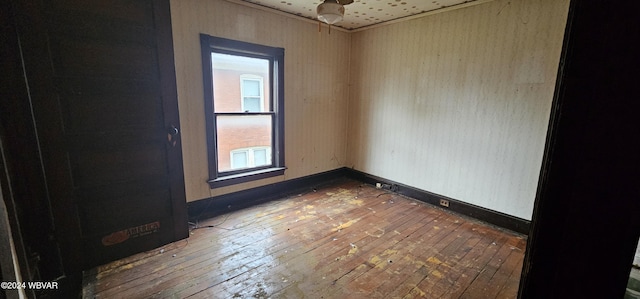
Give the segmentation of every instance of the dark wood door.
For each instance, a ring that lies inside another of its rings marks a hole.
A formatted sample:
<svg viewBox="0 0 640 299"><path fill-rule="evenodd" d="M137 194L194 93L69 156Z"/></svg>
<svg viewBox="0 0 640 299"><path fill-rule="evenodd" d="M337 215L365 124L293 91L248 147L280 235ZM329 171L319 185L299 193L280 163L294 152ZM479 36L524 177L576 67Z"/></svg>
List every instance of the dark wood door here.
<svg viewBox="0 0 640 299"><path fill-rule="evenodd" d="M62 0L58 1L16 0L14 4L18 13L18 28L26 75L55 227L55 233L66 272L74 272L162 245L188 236L188 231L175 81L169 5L169 0Z"/></svg>

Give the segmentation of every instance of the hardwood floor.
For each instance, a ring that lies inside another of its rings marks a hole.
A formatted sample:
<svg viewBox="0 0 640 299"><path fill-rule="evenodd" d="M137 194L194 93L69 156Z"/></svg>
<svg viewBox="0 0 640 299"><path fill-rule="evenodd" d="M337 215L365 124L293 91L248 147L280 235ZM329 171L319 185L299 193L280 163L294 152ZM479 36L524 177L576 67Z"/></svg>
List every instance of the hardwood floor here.
<svg viewBox="0 0 640 299"><path fill-rule="evenodd" d="M84 278L84 298L417 298L516 298L526 241L524 236L451 213L411 199L350 180L346 179L316 190L200 221L189 238L151 251L139 254L87 271Z"/></svg>

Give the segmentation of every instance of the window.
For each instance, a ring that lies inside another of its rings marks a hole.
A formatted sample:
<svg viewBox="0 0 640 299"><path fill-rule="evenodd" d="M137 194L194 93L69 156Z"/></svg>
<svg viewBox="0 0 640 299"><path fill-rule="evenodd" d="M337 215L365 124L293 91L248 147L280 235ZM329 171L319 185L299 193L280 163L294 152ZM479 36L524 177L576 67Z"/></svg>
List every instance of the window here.
<svg viewBox="0 0 640 299"><path fill-rule="evenodd" d="M242 111L249 112L264 112L263 81L262 77L249 75L242 75L240 78L241 89Z"/></svg>
<svg viewBox="0 0 640 299"><path fill-rule="evenodd" d="M203 65L205 117L206 121L209 169L209 183L212 188L225 186L280 175L284 173L284 78L284 49L248 43L201 34L201 42Z"/></svg>

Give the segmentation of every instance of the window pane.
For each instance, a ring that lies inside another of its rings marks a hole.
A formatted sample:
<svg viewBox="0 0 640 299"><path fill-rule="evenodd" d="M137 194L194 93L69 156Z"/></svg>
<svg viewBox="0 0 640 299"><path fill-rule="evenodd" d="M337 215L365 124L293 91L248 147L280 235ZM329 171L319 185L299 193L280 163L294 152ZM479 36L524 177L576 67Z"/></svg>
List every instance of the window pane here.
<svg viewBox="0 0 640 299"><path fill-rule="evenodd" d="M248 156L246 151L242 151L240 152L233 152L232 154L232 158L231 169L245 168L248 167Z"/></svg>
<svg viewBox="0 0 640 299"><path fill-rule="evenodd" d="M247 116L217 116L217 139L216 139L218 151L218 172L232 171L230 162L231 152L235 150L260 147L272 149L271 139L272 125L272 115L249 115ZM268 165L272 162L267 159L267 164L262 165Z"/></svg>
<svg viewBox="0 0 640 299"><path fill-rule="evenodd" d="M253 152L254 158L254 162L255 166L259 166L268 165L267 150L265 149L255 149Z"/></svg>
<svg viewBox="0 0 640 299"><path fill-rule="evenodd" d="M244 100L244 111L247 112L261 112L260 105L260 98L245 97Z"/></svg>
<svg viewBox="0 0 640 299"><path fill-rule="evenodd" d="M260 95L260 84L259 80L254 80L244 79L242 89L243 87L243 92L245 97L251 96L255 97L259 97Z"/></svg>
<svg viewBox="0 0 640 299"><path fill-rule="evenodd" d="M269 112L271 108L269 96L270 94L269 88L270 84L269 79L269 60L265 59L245 57L234 55L216 53L212 53L213 83L213 104L214 112L243 112L248 109L242 110L243 101L243 97L262 97L264 102L264 109ZM261 86L260 81L261 79L264 90L260 90Z"/></svg>

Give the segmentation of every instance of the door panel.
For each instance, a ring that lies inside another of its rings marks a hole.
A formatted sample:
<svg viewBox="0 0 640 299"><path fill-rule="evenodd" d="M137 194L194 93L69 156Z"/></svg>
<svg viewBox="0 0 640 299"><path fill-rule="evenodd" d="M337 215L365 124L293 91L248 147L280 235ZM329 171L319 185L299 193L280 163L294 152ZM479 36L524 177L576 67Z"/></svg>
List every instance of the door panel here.
<svg viewBox="0 0 640 299"><path fill-rule="evenodd" d="M70 155L71 173L75 187L85 189L103 185L116 184L152 177L162 180L167 171L165 152L159 147L164 145L150 144L146 147L140 146L133 146L129 149L113 149L109 148L105 149L88 148L83 151L74 152Z"/></svg>
<svg viewBox="0 0 640 299"><path fill-rule="evenodd" d="M100 238L109 235L115 231L114 228L120 227L120 218L111 215L121 215L123 207L129 209L126 214L137 219L139 223L144 224L156 221L157 215L170 215L172 207L167 201L157 201L156 198L166 198L169 196L168 189L147 194L134 194L125 197L111 198L106 200L86 199L78 203L81 227L86 231L85 235L90 235L94 238Z"/></svg>
<svg viewBox="0 0 640 299"><path fill-rule="evenodd" d="M74 37L64 36L59 36L51 40L52 50L56 49L51 53L57 76L80 76L78 75L109 77L128 78L149 78L157 73L156 57L152 46L132 44L108 44L115 41L96 41L84 39L77 41Z"/></svg>
<svg viewBox="0 0 640 299"><path fill-rule="evenodd" d="M180 140L179 135L168 138L168 128L179 127L168 0L54 1L30 0L17 4L24 12L19 24L19 33L23 39L24 58L48 186L51 193L52 211L66 271L77 271L187 237L188 233Z"/></svg>
<svg viewBox="0 0 640 299"><path fill-rule="evenodd" d="M152 124L152 127L161 127L163 123L161 102L155 101L154 95L137 94L139 95L120 95L115 97L108 95L90 95L78 96L72 95L61 99L62 112L67 120L65 124L65 130L68 134L81 133L89 131L102 130L116 123L120 126L124 126L138 128L143 128ZM105 113L113 115L112 119L106 119L99 116ZM73 115L77 117L70 117Z"/></svg>

